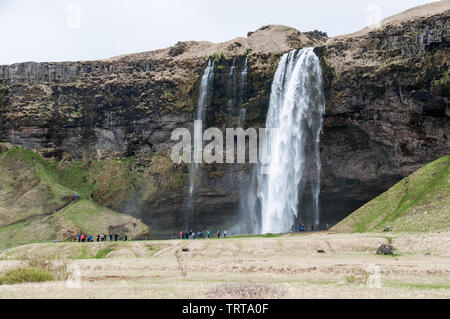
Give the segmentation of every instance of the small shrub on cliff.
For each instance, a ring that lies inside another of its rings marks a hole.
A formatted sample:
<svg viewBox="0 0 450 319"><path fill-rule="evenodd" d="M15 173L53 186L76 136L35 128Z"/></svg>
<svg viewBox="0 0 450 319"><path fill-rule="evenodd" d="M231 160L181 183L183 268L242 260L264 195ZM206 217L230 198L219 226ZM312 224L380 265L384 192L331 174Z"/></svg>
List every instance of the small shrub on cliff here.
<svg viewBox="0 0 450 319"><path fill-rule="evenodd" d="M95 181L95 189L92 195L94 200L99 204L114 208L118 206L134 192L134 176L131 171L130 163L127 161L121 161L110 160L102 162L96 163L96 167L90 170L91 179Z"/></svg>

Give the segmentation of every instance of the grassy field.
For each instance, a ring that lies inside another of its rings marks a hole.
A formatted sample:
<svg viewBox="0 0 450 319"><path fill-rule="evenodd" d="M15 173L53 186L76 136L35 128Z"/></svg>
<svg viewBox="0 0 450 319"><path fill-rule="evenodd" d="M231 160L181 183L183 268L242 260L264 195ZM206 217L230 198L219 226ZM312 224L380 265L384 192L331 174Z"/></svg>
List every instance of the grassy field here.
<svg viewBox="0 0 450 319"><path fill-rule="evenodd" d="M382 231L388 227L400 232L423 232L450 229L450 154L427 165L410 176L404 179L387 191L368 203L336 225L332 230L343 232L371 232Z"/></svg>
<svg viewBox="0 0 450 319"><path fill-rule="evenodd" d="M275 237L243 237L222 239L89 243L51 243L20 246L0 252L0 275L24 265L23 259L37 253L49 260L66 260L71 273L68 280L10 285L0 285L0 298L450 298L450 232L434 233L421 234L391 233L387 236L383 233L342 234L334 233L294 234ZM397 249L393 256L381 256L374 254L382 243L391 243Z"/></svg>
<svg viewBox="0 0 450 319"><path fill-rule="evenodd" d="M450 227L449 196L450 156L444 157L426 166L358 210L328 232L297 234L271 234L252 236L231 236L227 239L112 242L99 243L53 242L67 239L80 231L92 234L109 232L113 226L119 232L126 231L130 238L148 234L150 230L139 220L105 207L102 203L115 204L114 200L131 191L141 177L130 173L130 161L120 160L99 162L69 161L54 162L43 159L38 153L21 148L13 147L0 155L0 298L353 298L450 298ZM395 255L379 256L374 253L381 244L392 244L395 248ZM162 172L171 170L163 158L157 158L149 169ZM175 179L165 178L168 188L176 185L183 177L171 176ZM82 200L72 201L71 195L76 192L81 195ZM66 277L54 272L64 266ZM29 260L40 260L41 269ZM387 227L392 227L392 232L382 232Z"/></svg>

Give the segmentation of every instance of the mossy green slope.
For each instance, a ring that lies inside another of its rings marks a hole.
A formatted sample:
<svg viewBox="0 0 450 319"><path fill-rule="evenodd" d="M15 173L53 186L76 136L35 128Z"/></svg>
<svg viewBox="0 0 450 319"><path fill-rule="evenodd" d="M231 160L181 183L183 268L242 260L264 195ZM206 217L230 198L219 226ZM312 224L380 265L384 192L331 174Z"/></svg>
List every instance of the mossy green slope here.
<svg viewBox="0 0 450 319"><path fill-rule="evenodd" d="M78 162L60 162L54 163L45 159L35 152L28 149L17 147L11 147L0 155L0 248L13 246L19 244L52 240L65 240L70 238L77 232L81 231L91 234L114 231L119 233L127 232L130 238L149 233L150 229L139 220L130 216L119 213L98 203L97 198L104 202L110 201L111 206L116 205L114 199L120 198L121 194L129 192L133 185L127 172L128 162L118 160L92 163ZM81 195L81 200L73 201L71 196L74 192Z"/></svg>
<svg viewBox="0 0 450 319"><path fill-rule="evenodd" d="M381 231L390 226L394 231L405 232L418 232L442 230L450 229L450 154L427 165L401 181L390 189L365 205L336 225L332 230L343 232L372 232Z"/></svg>

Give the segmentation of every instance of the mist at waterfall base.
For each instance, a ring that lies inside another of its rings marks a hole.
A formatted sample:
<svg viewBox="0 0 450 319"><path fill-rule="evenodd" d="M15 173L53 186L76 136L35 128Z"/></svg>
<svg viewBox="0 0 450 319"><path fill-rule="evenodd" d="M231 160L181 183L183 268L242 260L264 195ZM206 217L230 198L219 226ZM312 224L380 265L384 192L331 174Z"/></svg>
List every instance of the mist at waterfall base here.
<svg viewBox="0 0 450 319"><path fill-rule="evenodd" d="M323 113L325 109L322 85L322 73L319 59L314 53L312 48L306 48L301 50L294 50L284 55L280 61L272 84L269 109L266 122L266 128L277 128L268 132L267 141L268 162L263 163L259 162L254 169L252 178L246 194L240 203L240 220L233 229L233 233L282 233L289 232L294 225L297 230L299 224L305 224L307 230L319 229L320 219L319 197L320 189L320 134L322 130Z"/></svg>

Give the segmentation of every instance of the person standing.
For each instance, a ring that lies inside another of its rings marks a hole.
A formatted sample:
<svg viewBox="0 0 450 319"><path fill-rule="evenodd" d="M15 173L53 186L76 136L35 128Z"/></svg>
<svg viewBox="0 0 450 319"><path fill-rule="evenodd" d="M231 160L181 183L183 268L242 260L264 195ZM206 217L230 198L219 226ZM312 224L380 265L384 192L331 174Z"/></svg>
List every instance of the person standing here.
<svg viewBox="0 0 450 319"><path fill-rule="evenodd" d="M227 230L224 230L224 238L228 237L227 236Z"/></svg>
<svg viewBox="0 0 450 319"><path fill-rule="evenodd" d="M207 237L209 240L210 236L210 232L211 231L207 230Z"/></svg>
<svg viewBox="0 0 450 319"><path fill-rule="evenodd" d="M217 238L220 238L221 233L219 229L217 232Z"/></svg>

